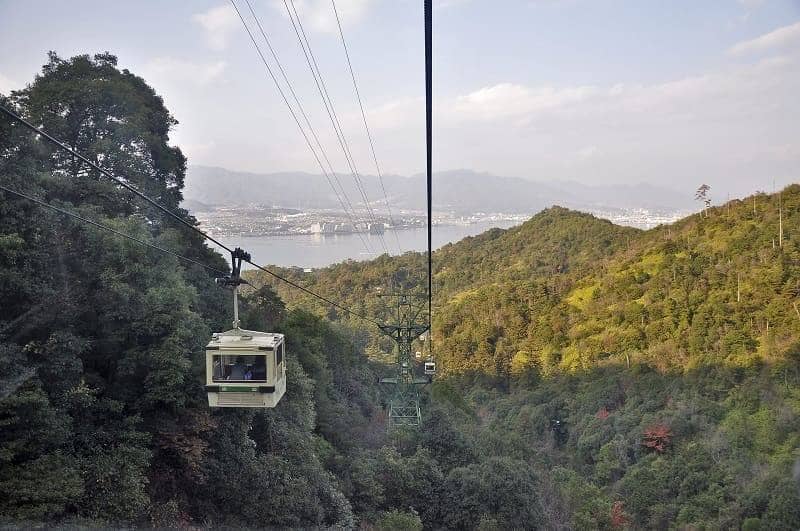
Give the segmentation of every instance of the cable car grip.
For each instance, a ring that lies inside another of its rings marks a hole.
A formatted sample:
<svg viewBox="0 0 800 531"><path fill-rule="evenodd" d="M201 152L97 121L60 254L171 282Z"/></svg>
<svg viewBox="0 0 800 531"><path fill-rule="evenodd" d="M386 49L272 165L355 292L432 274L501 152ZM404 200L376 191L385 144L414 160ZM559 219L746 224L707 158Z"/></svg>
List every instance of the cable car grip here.
<svg viewBox="0 0 800 531"><path fill-rule="evenodd" d="M233 291L234 317L233 324L234 328L239 328L238 301L238 286L247 282L241 278L241 267L243 261L249 262L251 258L249 253L238 247L231 251L231 274L227 276L215 279L217 283L225 287L230 287Z"/></svg>

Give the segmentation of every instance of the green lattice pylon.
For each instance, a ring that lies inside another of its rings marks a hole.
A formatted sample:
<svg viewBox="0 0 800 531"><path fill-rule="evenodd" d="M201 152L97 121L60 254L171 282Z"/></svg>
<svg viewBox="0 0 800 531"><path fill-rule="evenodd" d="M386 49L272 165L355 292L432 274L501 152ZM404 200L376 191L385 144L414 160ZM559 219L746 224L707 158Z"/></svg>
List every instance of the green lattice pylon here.
<svg viewBox="0 0 800 531"><path fill-rule="evenodd" d="M430 379L426 377L415 376L412 343L429 329L428 325L417 321L422 307L417 307L412 303L416 297L403 293L381 295L385 297L392 297L397 299L397 318L395 323L381 326L381 330L395 341L397 349L396 372L394 376L381 379L380 383L385 385L391 389L388 405L388 415L390 427L395 426L419 426L421 422L421 414L419 394L419 387L430 383Z"/></svg>

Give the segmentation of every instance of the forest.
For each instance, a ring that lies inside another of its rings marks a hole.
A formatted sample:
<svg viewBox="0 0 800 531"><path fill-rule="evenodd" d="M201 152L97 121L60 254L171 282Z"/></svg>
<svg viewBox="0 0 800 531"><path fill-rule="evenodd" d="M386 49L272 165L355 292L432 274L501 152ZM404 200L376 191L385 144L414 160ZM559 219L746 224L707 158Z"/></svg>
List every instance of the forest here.
<svg viewBox="0 0 800 531"><path fill-rule="evenodd" d="M373 327L262 274L248 271L242 306L243 327L286 334L288 389L279 406L269 410L209 409L204 388L204 347L212 332L230 328L230 292L218 287L211 272L0 190L0 526L11 529L38 526L107 527L425 529L800 529L800 186L794 186L708 207L674 224L641 231L554 206L515 228L491 231L441 248L435 254L432 341L439 374L423 393L423 425L418 429L390 428L378 379L389 369L393 345ZM52 52L39 74L22 90L0 96L3 104L193 223L195 219L181 205L187 160L168 135L177 123L154 89L107 53L65 59ZM208 247L197 233L177 224L87 166L0 117L0 181L2 185L215 268L227 271L227 258ZM426 255L410 252L363 262L349 261L313 272L282 268L280 274L363 313L384 320L390 312L377 293L394 285L422 286Z"/></svg>

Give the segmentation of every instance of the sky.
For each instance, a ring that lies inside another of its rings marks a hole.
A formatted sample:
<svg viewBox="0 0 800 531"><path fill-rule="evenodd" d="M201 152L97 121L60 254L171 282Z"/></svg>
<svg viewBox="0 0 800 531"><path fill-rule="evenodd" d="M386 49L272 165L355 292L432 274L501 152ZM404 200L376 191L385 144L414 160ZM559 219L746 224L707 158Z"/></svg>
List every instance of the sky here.
<svg viewBox="0 0 800 531"><path fill-rule="evenodd" d="M467 169L543 181L577 181L587 184L648 183L690 192L707 182L718 200L800 180L800 0L434 0L434 170ZM111 2L96 0L0 0L0 93L24 87L40 69L50 49L63 56L109 51L118 56L120 65L146 78L180 122L171 137L193 163L254 172L305 171L319 173L319 167L230 3L220 0ZM382 172L408 175L424 171L424 88L422 0L335 0ZM358 170L369 175L375 170L330 0L294 0ZM345 172L346 163L282 0L250 0L334 169ZM235 0L255 35L261 39L244 0Z"/></svg>

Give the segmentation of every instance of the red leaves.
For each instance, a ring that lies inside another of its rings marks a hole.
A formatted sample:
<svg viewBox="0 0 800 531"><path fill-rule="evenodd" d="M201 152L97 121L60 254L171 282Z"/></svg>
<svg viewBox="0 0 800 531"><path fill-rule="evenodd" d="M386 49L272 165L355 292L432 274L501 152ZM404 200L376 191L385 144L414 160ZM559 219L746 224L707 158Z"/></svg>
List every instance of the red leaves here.
<svg viewBox="0 0 800 531"><path fill-rule="evenodd" d="M624 510L624 505L622 501L617 501L613 503L611 513L611 522L612 528L617 529L622 529L630 523L630 519Z"/></svg>
<svg viewBox="0 0 800 531"><path fill-rule="evenodd" d="M657 423L646 428L643 434L643 441L642 443L645 447L653 449L660 453L665 451L671 440L672 434L668 426L662 423Z"/></svg>

